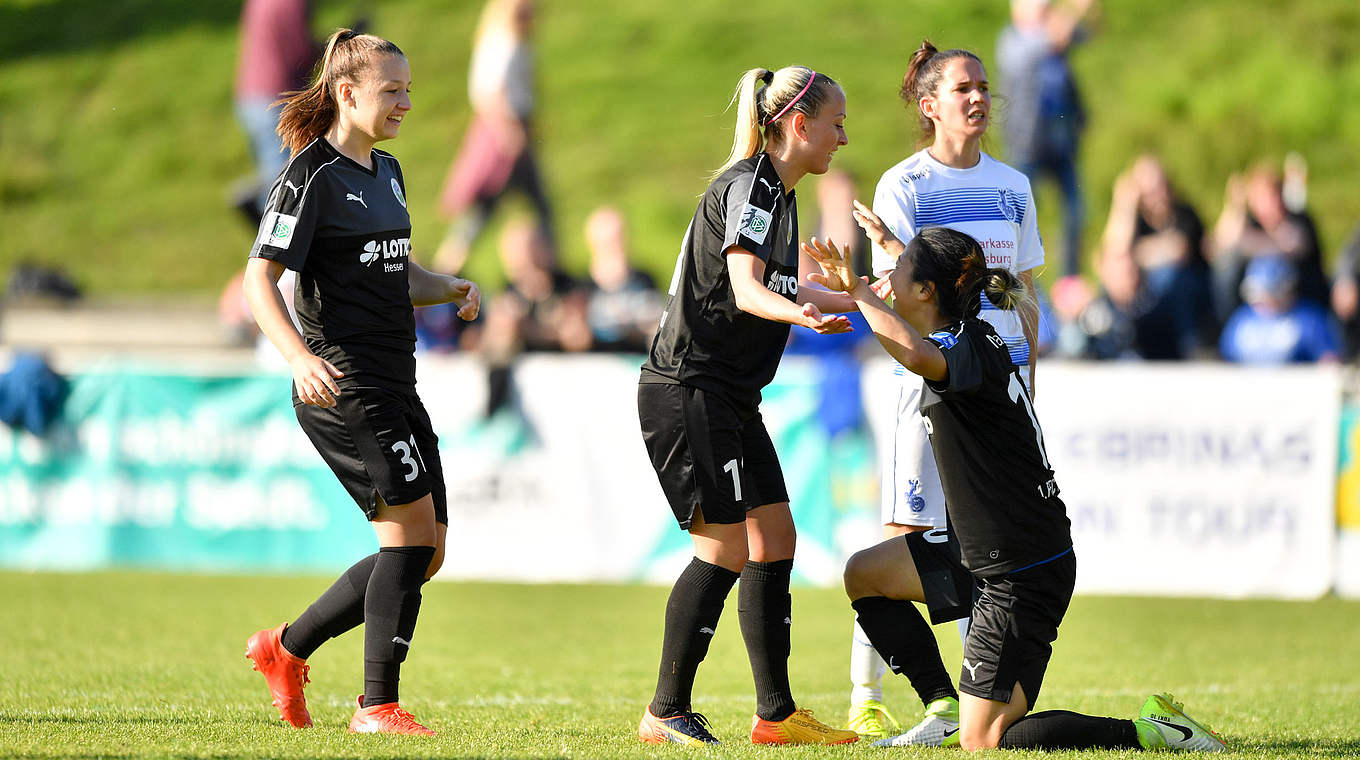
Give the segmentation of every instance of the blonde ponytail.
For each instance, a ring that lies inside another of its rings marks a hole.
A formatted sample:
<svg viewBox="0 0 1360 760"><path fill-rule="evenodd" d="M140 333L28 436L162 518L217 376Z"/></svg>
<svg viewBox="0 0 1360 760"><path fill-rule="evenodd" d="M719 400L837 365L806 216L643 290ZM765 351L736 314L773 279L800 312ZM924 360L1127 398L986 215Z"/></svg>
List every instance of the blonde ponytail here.
<svg viewBox="0 0 1360 760"><path fill-rule="evenodd" d="M712 176L714 180L738 162L755 155L768 145L777 143L782 139L785 117L796 111L815 118L833 88L838 89L839 85L829 77L804 66L795 65L772 71L762 68L749 69L741 78L731 101L737 103L737 117L732 149L726 161Z"/></svg>

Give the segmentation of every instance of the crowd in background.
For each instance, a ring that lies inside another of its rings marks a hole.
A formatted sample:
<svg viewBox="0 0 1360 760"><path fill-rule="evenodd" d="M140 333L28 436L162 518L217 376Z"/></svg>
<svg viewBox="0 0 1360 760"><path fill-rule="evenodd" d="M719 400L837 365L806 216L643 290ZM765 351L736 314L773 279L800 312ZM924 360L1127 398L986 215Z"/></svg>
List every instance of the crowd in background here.
<svg viewBox="0 0 1360 760"><path fill-rule="evenodd" d="M1108 216L1095 250L1081 250L1085 225L1078 159L1085 114L1069 58L1073 46L1092 37L1095 0L1012 0L1012 22L1000 33L993 80L1008 100L1002 121L1008 161L1028 175L1035 187L1052 179L1062 195L1062 234L1050 239L1047 268L1056 276L1049 292L1041 294L1040 356L1102 360L1219 360L1255 364L1351 360L1360 347L1360 228L1352 235L1329 277L1314 222L1307 210L1306 163L1293 153L1280 165L1265 162L1228 178L1221 212L1212 227L1175 187L1174 173L1153 154L1136 155L1114 184ZM537 162L532 127L534 105L533 0L488 0L477 29L469 75L470 125L451 165L439 206L451 223L432 263L440 271L457 272L502 199L511 192L525 195L535 215L504 222L498 244L506 284L502 292L489 294L481 318L465 325L446 306L417 309L417 335L422 351L477 351L494 367L505 367L522 351L598 351L644 353L664 307L664 295L634 263L623 212L608 204L591 213L583 231L591 255L588 276L575 278L560 267L551 199ZM282 159L272 142L273 94L300 86L317 50L309 35L307 0L246 0L236 104L265 188ZM864 272L867 243L854 225L849 204L858 191L854 178L833 170L818 183L818 227L823 235L852 243ZM794 350L841 355L858 339L819 342L795 329ZM222 302L224 319L242 328L251 321L230 287Z"/></svg>

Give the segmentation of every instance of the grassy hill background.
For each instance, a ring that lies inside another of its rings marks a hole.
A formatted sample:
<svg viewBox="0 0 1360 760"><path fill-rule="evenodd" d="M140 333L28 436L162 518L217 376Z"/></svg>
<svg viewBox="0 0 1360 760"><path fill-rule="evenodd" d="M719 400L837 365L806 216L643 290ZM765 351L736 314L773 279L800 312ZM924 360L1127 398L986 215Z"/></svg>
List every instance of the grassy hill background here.
<svg viewBox="0 0 1360 760"><path fill-rule="evenodd" d="M95 296L158 295L210 297L242 263L253 235L227 205L227 186L252 168L231 102L240 3L217 0L0 0L0 273L22 259L60 265ZM638 261L664 283L705 177L728 153L733 114L723 112L740 71L755 66L810 65L837 78L848 92L850 143L835 164L856 173L865 198L881 172L914 149L913 127L895 93L908 55L925 35L940 45L972 48L992 64L997 33L1008 17L1005 0L815 0L793 6L773 0L688 0L684 3L541 0L538 25L539 137L547 181L555 201L565 267L582 273L587 259L580 225L593 206L615 202L629 215ZM1229 173L1297 149L1309 160L1310 202L1330 258L1360 218L1360 109L1359 4L1346 0L1104 0L1096 35L1073 55L1091 117L1082 164L1089 252L1103 226L1112 180L1140 150L1160 152L1176 180L1211 225ZM429 257L443 230L434 203L468 117L466 82L470 38L481 4L472 0L321 1L315 4L316 35L367 13L373 31L399 42L411 60L415 106L399 140L383 145L403 160L418 257ZM474 251L468 271L494 290L500 280L492 228ZM1057 205L1052 188L1040 189L1041 228L1056 241ZM1005 155L997 127L988 150ZM812 214L811 193L804 191L804 215Z"/></svg>

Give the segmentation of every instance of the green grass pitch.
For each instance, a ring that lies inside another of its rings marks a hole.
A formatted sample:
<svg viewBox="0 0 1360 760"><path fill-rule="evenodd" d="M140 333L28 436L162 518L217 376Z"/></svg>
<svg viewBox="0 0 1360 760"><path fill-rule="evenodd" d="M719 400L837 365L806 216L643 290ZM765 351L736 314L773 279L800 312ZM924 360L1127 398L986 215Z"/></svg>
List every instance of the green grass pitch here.
<svg viewBox="0 0 1360 760"><path fill-rule="evenodd" d="M292 618L330 582L326 577L223 577L130 572L67 575L0 573L5 595L0 624L0 756L53 758L587 758L716 757L931 757L957 749L880 750L870 746L757 748L745 741L755 700L732 597L696 687L696 708L710 718L723 746L699 751L641 745L635 738L636 722L655 684L665 587L432 583L425 590L422 617L403 679L403 705L439 733L434 739L349 735L346 726L362 684L362 636L358 630L330 643L313 656L308 698L316 728L298 732L281 726L262 681L243 656L245 640L254 630ZM1078 596L1062 628L1039 707L1124 717L1132 715L1148 692L1168 690L1186 702L1188 712L1224 733L1236 756L1258 758L1360 757L1360 636L1360 602L1329 599L1308 603L1093 597ZM850 609L836 590L795 588L791 673L796 699L836 726L845 720ZM903 678L888 680L885 700L901 719L920 712ZM937 628L947 663L956 671L959 648L954 627ZM1123 753L1031 753L1036 757L1108 757Z"/></svg>

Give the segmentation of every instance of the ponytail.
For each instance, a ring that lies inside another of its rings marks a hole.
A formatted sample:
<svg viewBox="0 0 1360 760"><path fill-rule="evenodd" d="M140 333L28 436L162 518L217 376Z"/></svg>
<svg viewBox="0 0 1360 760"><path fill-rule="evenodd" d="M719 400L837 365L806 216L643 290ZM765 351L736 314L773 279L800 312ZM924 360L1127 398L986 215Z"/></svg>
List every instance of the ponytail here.
<svg viewBox="0 0 1360 760"><path fill-rule="evenodd" d="M335 97L336 87L341 80L358 81L379 55L405 55L394 43L373 35L360 34L348 28L335 31L328 39L310 85L306 89L286 92L274 105L282 105L277 132L291 155L295 155L315 139L325 134L336 118L337 108Z"/></svg>
<svg viewBox="0 0 1360 760"><path fill-rule="evenodd" d="M976 317L981 309L980 294L985 294L992 304L1004 310L1031 308L1037 305L1034 295L1019 277L1005 268L988 266L986 257L976 240L964 233L945 227L928 227L921 230L907 245L906 254L913 265L913 281L932 284L941 315L952 321Z"/></svg>
<svg viewBox="0 0 1360 760"><path fill-rule="evenodd" d="M952 49L940 51L927 39L923 39L921 46L911 55L899 94L908 108L915 111L918 117L922 143L928 143L934 139L934 124L919 107L921 99L935 93L940 83L944 69L949 61L958 58L970 58L983 65L981 59L974 53L961 49Z"/></svg>
<svg viewBox="0 0 1360 760"><path fill-rule="evenodd" d="M803 66L789 66L776 71L760 68L748 70L740 79L731 101L737 104L736 124L732 149L726 161L713 175L714 180L737 162L755 155L768 145L777 143L783 138L785 118L795 111L801 112L810 117L816 117L833 88L839 88L838 84L828 76Z"/></svg>

